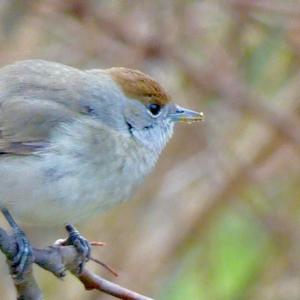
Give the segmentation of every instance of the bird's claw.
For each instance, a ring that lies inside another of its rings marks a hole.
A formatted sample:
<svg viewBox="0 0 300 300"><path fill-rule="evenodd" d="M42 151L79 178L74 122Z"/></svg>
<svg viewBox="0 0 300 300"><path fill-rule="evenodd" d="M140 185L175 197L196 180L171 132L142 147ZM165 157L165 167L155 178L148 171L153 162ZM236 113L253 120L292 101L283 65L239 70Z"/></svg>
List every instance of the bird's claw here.
<svg viewBox="0 0 300 300"><path fill-rule="evenodd" d="M67 245L71 245L75 247L80 256L77 273L79 274L82 273L83 268L86 263L87 262L88 262L91 256L91 246L90 242L81 235L73 225L67 223L66 228L66 229L69 235L64 244Z"/></svg>
<svg viewBox="0 0 300 300"><path fill-rule="evenodd" d="M25 273L26 273L28 269L33 262L33 252L30 243L27 238L24 232L19 228L14 228L14 232L13 236L15 240L16 244L16 247L17 251L15 255L8 259L10 267L11 275L16 279L22 279L24 274Z"/></svg>
<svg viewBox="0 0 300 300"><path fill-rule="evenodd" d="M1 211L13 231L13 236L16 246L15 250L10 253L6 254L8 263L9 263L11 275L16 280L21 280L24 278L24 274L28 271L34 260L32 248L28 239L24 232L23 232L10 213L7 208L1 207Z"/></svg>

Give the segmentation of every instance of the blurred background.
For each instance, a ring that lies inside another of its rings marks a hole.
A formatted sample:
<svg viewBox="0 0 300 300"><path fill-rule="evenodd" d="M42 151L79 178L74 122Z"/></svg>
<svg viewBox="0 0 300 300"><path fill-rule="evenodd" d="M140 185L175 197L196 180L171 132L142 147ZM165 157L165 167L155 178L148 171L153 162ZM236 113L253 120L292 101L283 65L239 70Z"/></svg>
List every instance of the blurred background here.
<svg viewBox="0 0 300 300"><path fill-rule="evenodd" d="M155 170L132 200L92 220L79 228L86 237L107 242L107 246L94 251L94 255L116 269L120 276L116 278L91 262L88 266L99 274L131 289L156 299L173 300L300 300L300 294L300 94L300 0L169 0L147 1L143 0L119 1L0 0L0 66L24 59L40 58L59 62L81 68L104 68L114 66L122 66L139 69L152 75L167 89L177 103L206 113L205 123L179 127L160 160ZM112 299L112 297L96 292L86 292L78 281L69 276L61 282L47 272L36 268L36 274L47 299ZM33 228L25 228L34 245L42 247L65 235L63 229L43 231ZM15 300L15 293L2 255L0 265L0 299Z"/></svg>

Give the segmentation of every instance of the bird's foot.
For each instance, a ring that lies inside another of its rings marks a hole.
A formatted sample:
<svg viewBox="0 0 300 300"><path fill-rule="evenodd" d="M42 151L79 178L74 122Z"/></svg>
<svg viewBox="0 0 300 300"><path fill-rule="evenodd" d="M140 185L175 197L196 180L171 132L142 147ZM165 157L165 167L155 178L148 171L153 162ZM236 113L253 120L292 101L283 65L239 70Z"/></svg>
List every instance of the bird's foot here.
<svg viewBox="0 0 300 300"><path fill-rule="evenodd" d="M68 233L68 237L67 238L63 240L59 240L55 242L55 245L59 245L64 246L70 245L74 246L79 255L78 262L78 268L75 272L79 274L82 273L83 268L88 261L90 260L91 254L91 244L88 240L84 238L74 226L68 223L65 227Z"/></svg>
<svg viewBox="0 0 300 300"><path fill-rule="evenodd" d="M12 237L14 238L16 245L16 249L15 253L11 253L11 255L7 254L7 259L10 267L10 271L13 278L17 280L22 280L32 264L34 260L32 248L29 241L27 237L23 231L18 225L13 218L7 209L3 208L1 210L4 216L11 227L13 231Z"/></svg>
<svg viewBox="0 0 300 300"><path fill-rule="evenodd" d="M89 241L83 237L75 227L68 223L65 227L69 235L67 239L61 239L57 240L54 244L56 246L66 246L70 245L74 246L78 253L79 253L78 266L77 270L75 270L77 274L81 273L86 263L90 260L94 262L103 267L115 276L118 276L117 272L109 266L101 261L92 257L91 256L91 246L100 247L106 245L104 242L94 241Z"/></svg>
<svg viewBox="0 0 300 300"><path fill-rule="evenodd" d="M13 277L14 278L18 280L18 279L22 279L24 274L26 273L33 262L33 253L32 248L28 239L24 232L19 228L18 230L14 230L14 231L13 235L16 243L17 249L17 253L11 258L13 259L8 259L8 260L10 267L10 271Z"/></svg>

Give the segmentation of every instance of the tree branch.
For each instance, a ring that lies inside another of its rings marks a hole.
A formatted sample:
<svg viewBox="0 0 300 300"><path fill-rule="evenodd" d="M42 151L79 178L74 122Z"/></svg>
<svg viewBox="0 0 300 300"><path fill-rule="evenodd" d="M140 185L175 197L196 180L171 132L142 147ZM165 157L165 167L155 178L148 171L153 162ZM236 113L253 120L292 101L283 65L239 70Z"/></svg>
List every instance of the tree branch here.
<svg viewBox="0 0 300 300"><path fill-rule="evenodd" d="M120 299L131 300L153 300L116 284L105 279L84 268L81 274L77 274L78 264L80 259L78 254L73 246L55 246L57 245L41 249L33 248L34 263L46 270L52 273L59 278L66 276L66 271L70 271L82 283L86 290L97 290L113 296ZM43 299L43 295L36 281L33 273L32 266L30 266L24 275L22 279L12 277L14 281L15 286L19 300L39 300ZM0 250L4 253L7 258L9 267L10 266L9 261L17 252L14 236L9 236L4 229L0 228Z"/></svg>

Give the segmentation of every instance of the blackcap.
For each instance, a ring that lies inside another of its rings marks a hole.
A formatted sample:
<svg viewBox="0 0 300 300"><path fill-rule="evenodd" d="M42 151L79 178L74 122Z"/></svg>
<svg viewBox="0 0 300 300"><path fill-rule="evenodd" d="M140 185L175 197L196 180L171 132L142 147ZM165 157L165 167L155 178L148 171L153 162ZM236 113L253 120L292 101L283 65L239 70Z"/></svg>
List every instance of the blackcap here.
<svg viewBox="0 0 300 300"><path fill-rule="evenodd" d="M142 183L144 178L153 168L166 144L172 135L174 124L178 122L190 122L202 120L203 114L183 108L173 103L169 96L155 80L140 71L124 68L97 69L84 71L57 63L40 60L27 60L0 68L0 207L6 207L18 220L39 225L59 225L68 222L77 223L120 202L129 198L134 189Z"/></svg>

